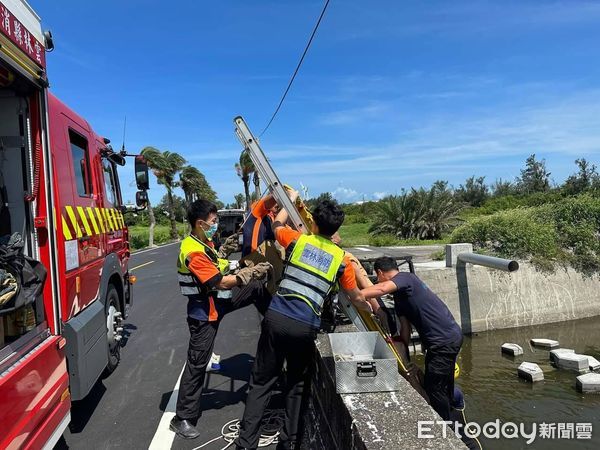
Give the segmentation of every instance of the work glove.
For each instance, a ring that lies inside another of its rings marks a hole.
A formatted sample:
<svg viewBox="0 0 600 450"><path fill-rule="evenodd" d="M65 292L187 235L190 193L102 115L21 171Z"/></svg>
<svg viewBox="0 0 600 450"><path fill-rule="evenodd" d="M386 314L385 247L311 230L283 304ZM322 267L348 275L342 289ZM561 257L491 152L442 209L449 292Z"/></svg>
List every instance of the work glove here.
<svg viewBox="0 0 600 450"><path fill-rule="evenodd" d="M272 264L265 262L256 264L251 267L247 267L240 269L236 275L237 280L239 285L246 285L253 280L260 280L268 278L269 274L271 274L273 270Z"/></svg>
<svg viewBox="0 0 600 450"><path fill-rule="evenodd" d="M251 268L252 270L253 278L257 280L268 279L270 275L271 275L273 271L273 267L270 263L266 262L262 262L255 265Z"/></svg>
<svg viewBox="0 0 600 450"><path fill-rule="evenodd" d="M232 253L239 251L239 235L236 233L227 238L224 242L219 249L218 254L219 258L226 259Z"/></svg>
<svg viewBox="0 0 600 450"><path fill-rule="evenodd" d="M246 267L241 269L240 269L236 275L236 277L238 285L243 286L247 285L253 278L253 267Z"/></svg>

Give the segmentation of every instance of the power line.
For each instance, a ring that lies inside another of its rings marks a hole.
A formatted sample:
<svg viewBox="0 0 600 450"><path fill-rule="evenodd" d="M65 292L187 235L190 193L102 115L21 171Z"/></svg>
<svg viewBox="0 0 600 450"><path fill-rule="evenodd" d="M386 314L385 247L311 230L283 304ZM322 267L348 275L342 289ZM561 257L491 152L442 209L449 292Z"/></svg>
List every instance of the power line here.
<svg viewBox="0 0 600 450"><path fill-rule="evenodd" d="M280 101L277 107L266 126L259 135L260 138L267 130L273 121L280 109L291 87L298 72L309 49L316 33L323 18L329 4L330 0L326 0L323 8L310 37L302 55L294 72Z"/></svg>

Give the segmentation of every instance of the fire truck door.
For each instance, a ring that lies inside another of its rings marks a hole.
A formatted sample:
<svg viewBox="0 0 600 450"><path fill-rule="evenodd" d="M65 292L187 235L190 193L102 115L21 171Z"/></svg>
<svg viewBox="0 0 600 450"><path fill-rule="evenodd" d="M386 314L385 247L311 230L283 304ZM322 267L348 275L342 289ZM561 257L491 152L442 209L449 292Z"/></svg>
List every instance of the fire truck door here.
<svg viewBox="0 0 600 450"><path fill-rule="evenodd" d="M81 311L97 297L99 291L100 273L103 261L104 250L102 214L98 215L98 184L92 172L93 164L98 162L95 158L95 153L91 149L87 131L69 118L63 115L67 158L70 175L70 179L61 180L60 190L62 199L63 211L68 227L65 233L66 279L67 311L62 312L71 318Z"/></svg>

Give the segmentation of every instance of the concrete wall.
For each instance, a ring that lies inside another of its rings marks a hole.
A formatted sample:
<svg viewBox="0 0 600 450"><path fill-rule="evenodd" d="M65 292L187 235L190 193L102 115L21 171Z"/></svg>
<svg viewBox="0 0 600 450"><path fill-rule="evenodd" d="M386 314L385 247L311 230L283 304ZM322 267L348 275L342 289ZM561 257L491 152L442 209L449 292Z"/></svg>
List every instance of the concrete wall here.
<svg viewBox="0 0 600 450"><path fill-rule="evenodd" d="M445 301L456 319L460 323L465 333L548 323L582 318L600 315L600 279L585 277L571 269L566 270L562 269L553 274L541 273L527 263L521 263L518 272L508 273L469 264L465 267L437 268L416 267L417 274L429 287Z"/></svg>
<svg viewBox="0 0 600 450"><path fill-rule="evenodd" d="M466 448L454 434L450 433L447 438L443 438L440 433L436 433L436 437L429 439L419 439L417 424L419 420L442 420L400 374L400 391L376 393L350 394L336 394L333 360L327 334L320 334L316 342L316 369L313 377L310 397L307 410L303 419L304 431L301 448L305 450L320 450L407 449L411 448L440 450ZM335 332L355 331L354 326L339 327Z"/></svg>

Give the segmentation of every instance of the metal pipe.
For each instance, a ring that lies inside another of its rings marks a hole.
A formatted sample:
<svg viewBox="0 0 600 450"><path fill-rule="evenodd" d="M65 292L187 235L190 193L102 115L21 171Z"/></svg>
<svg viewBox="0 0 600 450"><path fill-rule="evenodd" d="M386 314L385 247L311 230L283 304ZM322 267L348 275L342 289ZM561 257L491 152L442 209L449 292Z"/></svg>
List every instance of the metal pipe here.
<svg viewBox="0 0 600 450"><path fill-rule="evenodd" d="M469 263L483 266L508 272L513 272L519 270L519 265L517 261L505 259L484 255L472 253L461 253L457 255L457 259L465 263Z"/></svg>

